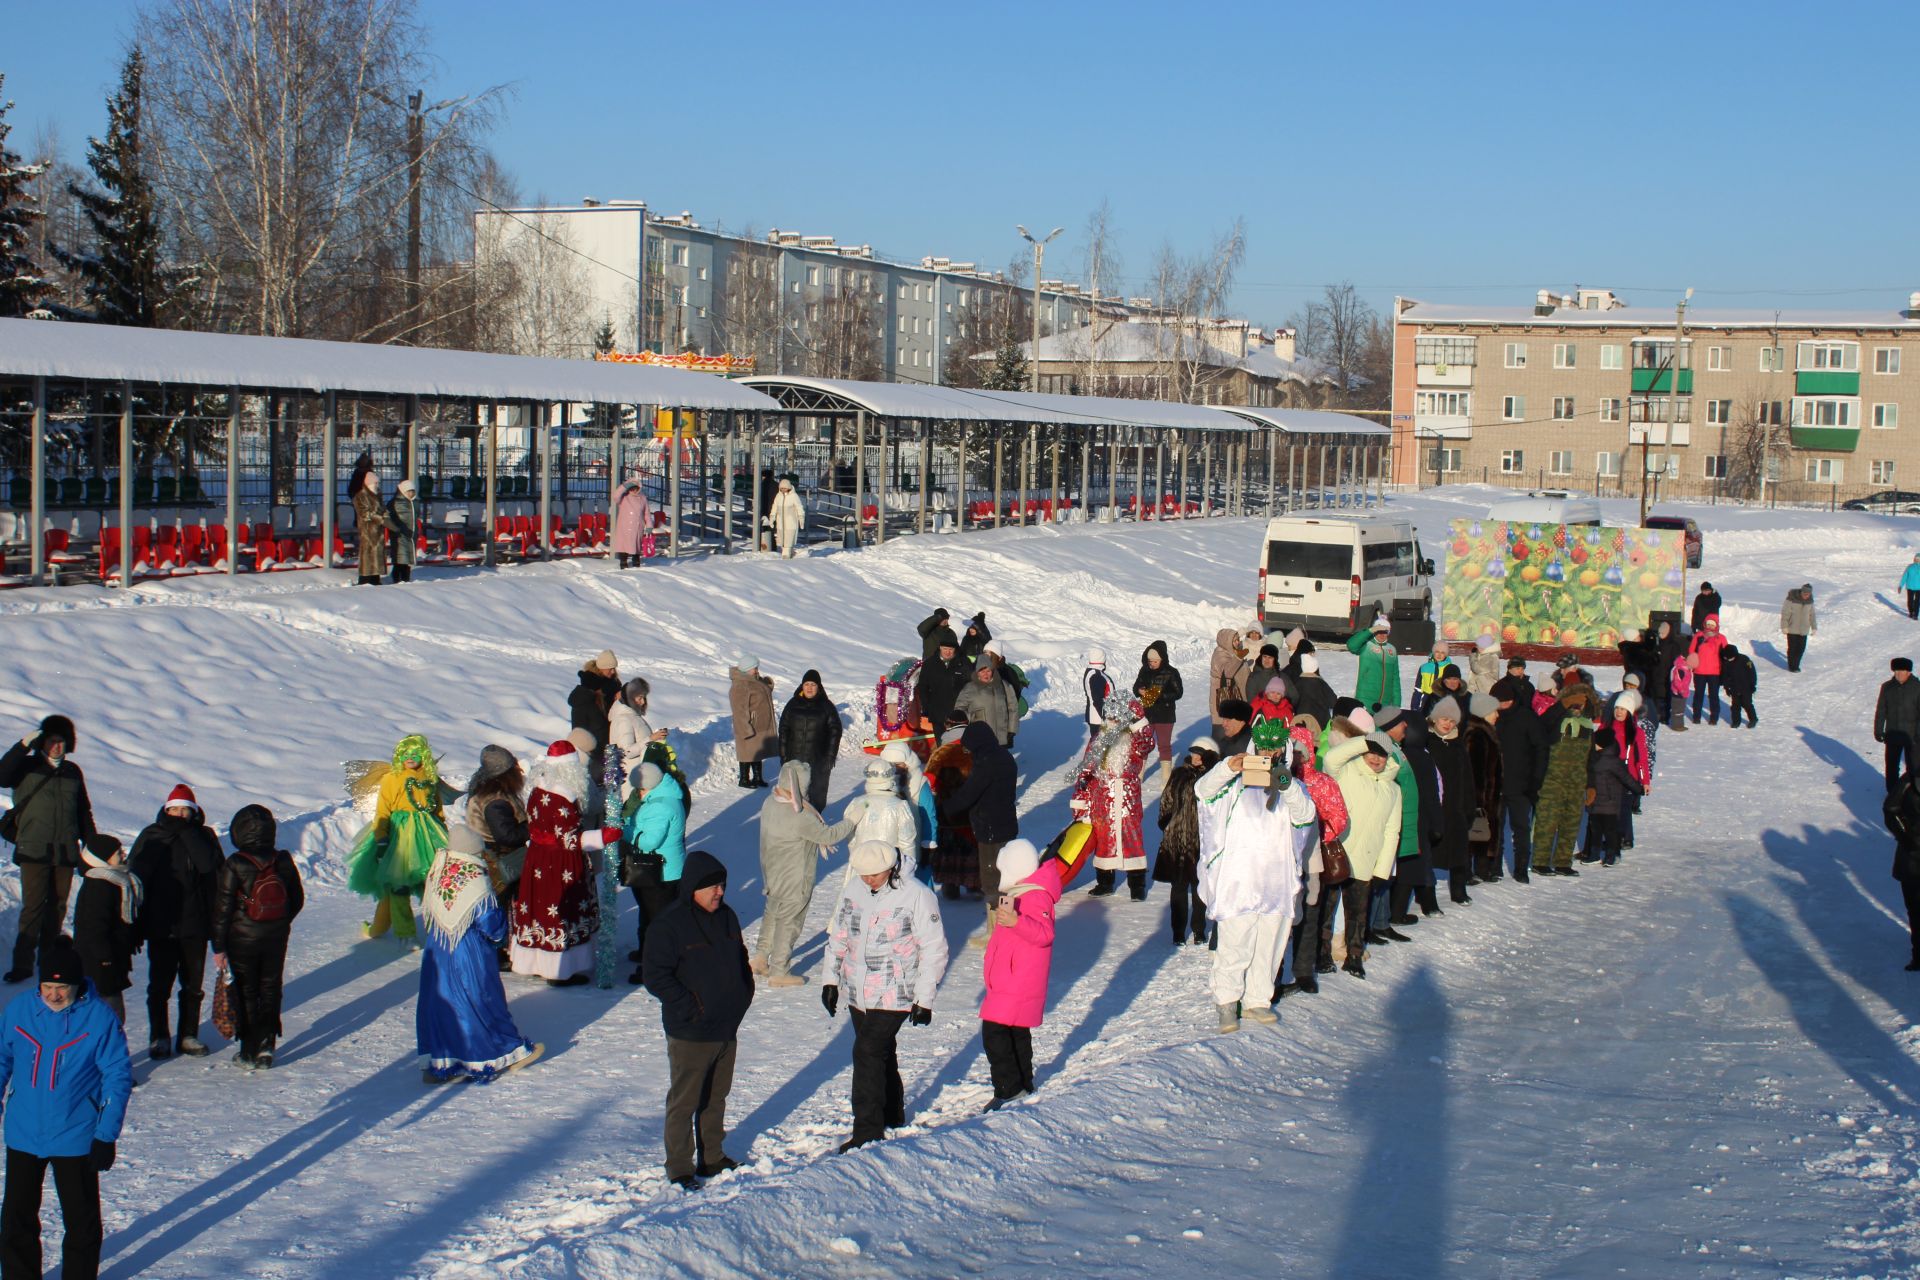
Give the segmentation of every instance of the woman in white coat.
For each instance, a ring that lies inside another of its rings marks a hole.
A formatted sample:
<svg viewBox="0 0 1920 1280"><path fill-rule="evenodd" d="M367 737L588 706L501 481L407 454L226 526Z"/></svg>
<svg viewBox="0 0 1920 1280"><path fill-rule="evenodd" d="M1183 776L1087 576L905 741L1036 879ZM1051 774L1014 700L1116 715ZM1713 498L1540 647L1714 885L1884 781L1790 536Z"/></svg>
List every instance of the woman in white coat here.
<svg viewBox="0 0 1920 1280"><path fill-rule="evenodd" d="M804 527L806 512L789 479L781 478L770 510L764 523L773 530L783 558L793 558L800 532Z"/></svg>

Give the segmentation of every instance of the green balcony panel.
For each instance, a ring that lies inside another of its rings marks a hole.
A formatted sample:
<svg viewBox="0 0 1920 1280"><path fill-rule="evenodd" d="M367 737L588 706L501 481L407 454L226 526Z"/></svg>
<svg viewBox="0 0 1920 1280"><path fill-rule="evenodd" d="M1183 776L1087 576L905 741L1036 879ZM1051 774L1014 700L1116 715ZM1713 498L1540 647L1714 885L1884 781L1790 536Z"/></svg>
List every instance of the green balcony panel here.
<svg viewBox="0 0 1920 1280"><path fill-rule="evenodd" d="M1795 394L1802 396L1834 395L1845 396L1856 396L1860 394L1860 376L1857 372L1823 371L1802 371L1797 373Z"/></svg>
<svg viewBox="0 0 1920 1280"><path fill-rule="evenodd" d="M1860 428L1793 426L1790 431L1791 441L1795 448L1818 451L1851 453L1857 449L1860 432Z"/></svg>
<svg viewBox="0 0 1920 1280"><path fill-rule="evenodd" d="M1672 383L1672 370L1641 369L1637 368L1632 371L1632 391L1636 393L1667 393ZM1680 394L1689 395L1693 393L1693 370L1680 370Z"/></svg>

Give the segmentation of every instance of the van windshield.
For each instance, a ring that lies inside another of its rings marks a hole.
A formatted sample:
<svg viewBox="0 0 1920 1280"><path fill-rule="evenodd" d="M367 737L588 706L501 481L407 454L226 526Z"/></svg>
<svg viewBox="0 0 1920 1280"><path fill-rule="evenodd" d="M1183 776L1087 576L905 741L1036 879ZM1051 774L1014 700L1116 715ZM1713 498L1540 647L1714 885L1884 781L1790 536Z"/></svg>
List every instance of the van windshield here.
<svg viewBox="0 0 1920 1280"><path fill-rule="evenodd" d="M1346 580L1352 575L1352 547L1348 544L1272 540L1267 545L1267 572L1270 577L1283 577Z"/></svg>

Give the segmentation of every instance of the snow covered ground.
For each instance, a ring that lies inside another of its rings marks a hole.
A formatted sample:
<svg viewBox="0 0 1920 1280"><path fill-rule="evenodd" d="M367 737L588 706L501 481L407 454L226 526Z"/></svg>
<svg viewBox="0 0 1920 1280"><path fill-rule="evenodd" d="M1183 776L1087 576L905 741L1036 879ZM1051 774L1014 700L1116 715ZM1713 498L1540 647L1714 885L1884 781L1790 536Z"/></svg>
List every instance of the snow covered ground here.
<svg viewBox="0 0 1920 1280"><path fill-rule="evenodd" d="M529 753L565 729L564 698L581 659L606 645L655 685L655 725L672 725L697 794L691 840L730 865L730 901L753 933L760 911L754 818L764 793L735 790L724 673L741 653L758 654L781 702L811 666L857 721L871 718L872 684L933 604L987 617L1038 688L1020 743L1023 830L1044 842L1065 823L1084 647L1104 643L1122 673L1148 640L1165 636L1189 680L1181 737L1204 733L1204 672L1214 630L1250 620L1257 522L1047 529L903 540L856 555L711 559L620 574L600 562L422 576L412 589L354 590L312 575L142 586L131 593L13 592L0 599L0 729L68 711L102 824L130 838L176 779L190 780L218 824L252 799L272 806L309 879L310 907L296 927L279 1066L242 1076L227 1059L146 1061L115 1170L105 1178L108 1276L956 1276L1034 1268L1065 1275L1183 1274L1885 1276L1920 1266L1920 977L1901 972L1906 949L1868 717L1887 658L1918 644L1891 587L1920 525L1882 517L1696 508L1729 631L1760 663L1759 729L1663 735L1655 787L1624 865L1565 882L1493 885L1370 958L1365 982L1337 974L1281 1007L1280 1027L1213 1035L1204 952L1169 946L1163 891L1141 905L1073 893L1062 903L1048 1023L1034 1036L1040 1094L991 1117L975 1018L981 953L957 944L980 923L974 903L946 912L956 958L930 1028L902 1032L910 1129L843 1158L850 1028L821 1011L816 988L760 993L742 1033L728 1150L746 1165L691 1197L666 1186L658 1165L665 1063L657 1004L639 988L555 990L508 979L516 1018L549 1049L542 1065L492 1086L423 1090L412 1051L417 957L357 936L363 905L342 890L341 858L356 821L341 796L341 761L386 755L403 732L424 731L459 778L489 740ZM1803 675L1785 674L1776 623L1783 591L1810 579L1822 617ZM1400 500L1437 554L1444 520L1483 509L1493 491L1465 488ZM816 895L800 971L816 969L830 893ZM1341 653L1323 664L1342 690L1353 666ZM146 1029L139 986L129 993L135 1041ZM856 786L849 758L835 775L836 802Z"/></svg>

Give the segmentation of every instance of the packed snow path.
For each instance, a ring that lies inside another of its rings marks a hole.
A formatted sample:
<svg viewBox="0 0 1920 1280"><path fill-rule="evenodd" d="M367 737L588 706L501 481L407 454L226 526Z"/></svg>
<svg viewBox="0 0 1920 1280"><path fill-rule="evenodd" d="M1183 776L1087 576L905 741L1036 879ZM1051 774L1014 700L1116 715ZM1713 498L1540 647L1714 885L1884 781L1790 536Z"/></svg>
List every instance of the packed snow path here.
<svg viewBox="0 0 1920 1280"><path fill-rule="evenodd" d="M857 721L871 718L872 683L932 605L987 612L1010 657L1036 676L1035 711L1020 736L1023 830L1042 842L1064 825L1085 645L1104 643L1124 684L1145 641L1164 635L1188 678L1181 740L1199 733L1212 633L1250 618L1256 523L1052 530L905 540L858 555L710 560L619 574L594 563L428 578L411 589L336 589L311 576L143 587L127 596L17 591L0 602L0 707L7 725L70 712L102 824L130 838L177 777L192 781L217 824L255 798L273 807L309 878L310 908L295 927L281 1055L273 1072L242 1076L227 1059L136 1061L137 1089L116 1169L104 1178L107 1276L953 1276L1035 1268L1058 1274L1631 1275L1884 1275L1911 1270L1920 1251L1912 1194L1920 1173L1920 975L1910 975L1868 720L1887 657L1920 648L1890 586L1920 532L1910 521L1723 509L1698 512L1729 631L1760 663L1759 730L1662 733L1656 785L1624 865L1562 882L1493 885L1370 958L1365 982L1339 974L1282 1005L1280 1027L1214 1036L1204 951L1169 947L1164 889L1142 905L1072 893L1062 903L1047 1024L1034 1036L1040 1094L990 1118L978 1036L978 904L943 904L956 959L930 1026L900 1037L912 1129L844 1158L849 1026L821 1011L817 986L759 994L742 1033L728 1150L746 1165L690 1197L666 1186L659 1169L664 1060L657 1003L638 988L553 990L508 979L515 1016L549 1051L537 1068L491 1086L422 1089L412 1046L417 956L357 936L364 905L340 889L340 856L357 820L340 802L340 761L386 755L402 732L425 731L459 777L489 739L527 753L560 731L577 662L606 644L655 685L654 724L673 726L697 795L690 837L732 868L729 899L753 934L760 909L754 817L765 793L733 788L724 668L757 653L782 702L811 665ZM1783 672L1776 616L1785 589L1812 580L1822 623L1800 676ZM1487 491L1459 490L1403 503L1436 553L1444 519L1484 508ZM813 976L839 862L825 866L799 967ZM129 996L133 1040L144 1040L144 974ZM1352 661L1322 649L1327 676L1346 689ZM835 773L836 806L858 781L851 754Z"/></svg>

